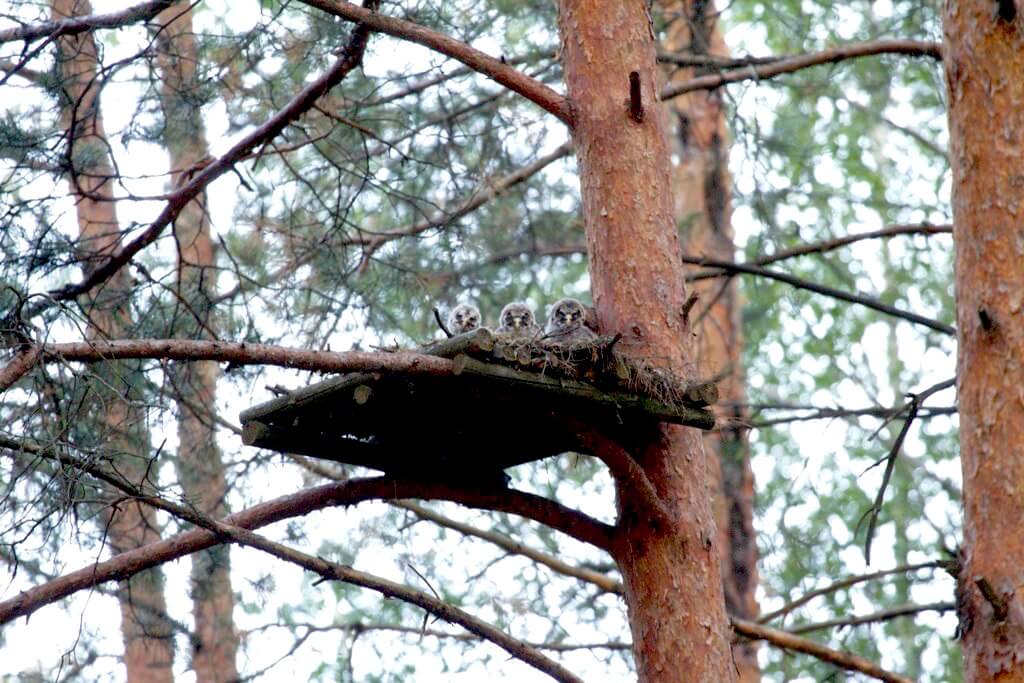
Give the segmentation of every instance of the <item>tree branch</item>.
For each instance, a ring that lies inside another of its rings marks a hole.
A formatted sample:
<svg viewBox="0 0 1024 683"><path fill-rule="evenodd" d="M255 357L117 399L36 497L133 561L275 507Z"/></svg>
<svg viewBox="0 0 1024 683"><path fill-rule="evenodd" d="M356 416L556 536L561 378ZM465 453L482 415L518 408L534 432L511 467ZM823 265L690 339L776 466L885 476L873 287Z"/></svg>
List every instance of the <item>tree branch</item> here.
<svg viewBox="0 0 1024 683"><path fill-rule="evenodd" d="M760 616L757 621L763 624L785 615L806 604L817 597L851 587L860 583L895 574L909 573L923 569L939 568L943 566L942 561L931 561L915 564L902 565L894 568L846 578L819 589L810 591L786 604L782 607L769 613Z"/></svg>
<svg viewBox="0 0 1024 683"><path fill-rule="evenodd" d="M607 551L610 547L613 528L582 513L537 495L514 490L492 491L469 490L445 484L376 477L349 480L309 489L263 503L225 518L222 523L241 528L254 529L330 506L347 506L373 499L388 500L411 498L447 500L473 507L510 513L536 521ZM201 529L185 532L140 548L121 553L104 562L99 562L24 591L16 597L0 603L0 624L33 613L41 607L84 589L112 580L124 580L142 571L218 544L222 540L214 533ZM139 485L117 476L101 466L37 444L0 435L0 448L16 458L20 454L48 458L73 467L118 488L139 500L198 524L198 513L154 495Z"/></svg>
<svg viewBox="0 0 1024 683"><path fill-rule="evenodd" d="M823 254L862 240L884 238L900 235L925 234L952 234L952 226L947 224L939 225L921 223L915 224L893 225L874 231L852 234L819 242L806 244L787 249L740 264L748 266L763 266L796 257L816 253ZM720 270L708 270L688 274L685 279L690 282L723 276Z"/></svg>
<svg viewBox="0 0 1024 683"><path fill-rule="evenodd" d="M871 547L874 532L881 510L885 492L895 467L896 461L905 438L922 404L933 394L951 387L955 385L956 378L954 377L934 385L917 394L908 394L910 400L903 406L899 412L906 410L907 414L901 429L896 438L888 454L883 460L886 464L882 480L874 502L864 515L868 518L868 524L865 541L865 556L866 564L870 565Z"/></svg>
<svg viewBox="0 0 1024 683"><path fill-rule="evenodd" d="M89 273L81 281L50 292L51 298L25 317L30 318L38 314L42 308L56 302L73 299L105 281L133 258L135 254L155 240L189 202L201 193L209 183L229 170L259 145L270 141L312 107L317 99L343 80L352 70L361 65L370 30L360 23L355 28L340 58L318 79L303 89L277 113L237 143L225 154L202 168L192 180L169 195L165 206L156 219L138 236Z"/></svg>
<svg viewBox="0 0 1024 683"><path fill-rule="evenodd" d="M513 656L552 676L556 680L577 683L583 682L556 662L544 656L534 648L443 600L391 581L310 555L269 540L254 533L245 527L214 519L189 507L171 502L150 493L144 487L117 476L101 467L43 447L16 441L0 436L0 446L49 458L79 469L119 489L138 501L163 510L192 523L205 530L215 545L226 540L255 548L316 573L325 579L340 580L380 592L386 597L396 598L418 606L439 617L463 627L484 639L493 642ZM14 601L0 603L0 624L21 614L7 616L3 608ZM141 551L165 544L161 541L125 554ZM42 587L65 581L66 576L43 583ZM17 600L35 588L20 595ZM190 531L175 538L180 539Z"/></svg>
<svg viewBox="0 0 1024 683"><path fill-rule="evenodd" d="M645 471L629 452L613 440L594 431L592 427L579 423L576 429L581 443L607 466L613 477L619 481L620 485L627 485L651 514L650 520L652 524L663 524L668 529L673 529L673 517L665 503L660 497ZM575 420L568 420L572 425Z"/></svg>
<svg viewBox="0 0 1024 683"><path fill-rule="evenodd" d="M780 648L806 654L845 670L857 672L888 683L914 683L911 679L901 675L887 671L868 659L852 654L832 649L818 643L787 632L767 627L752 621L733 618L731 622L734 630L737 634L753 640L764 640Z"/></svg>
<svg viewBox="0 0 1024 683"><path fill-rule="evenodd" d="M474 634L499 646L513 657L526 663L557 680L569 683L583 683L583 681L558 663L542 654L535 648L445 601L409 587L377 576L319 558L272 541L243 528L208 519L210 531L237 543L258 549L282 560L293 563L319 575L325 579L342 581L376 591L388 598L395 598L420 607L439 618L462 627Z"/></svg>
<svg viewBox="0 0 1024 683"><path fill-rule="evenodd" d="M800 634L839 627L849 627L885 621L900 617L914 615L927 611L946 612L956 609L955 603L946 601L927 604L910 604L898 606L865 615L840 618L826 621L799 625L792 627L788 632L795 634Z"/></svg>
<svg viewBox="0 0 1024 683"><path fill-rule="evenodd" d="M740 273L760 276L786 283L799 289L803 289L852 303L856 303L889 315L922 325L939 332L952 336L956 333L955 328L942 322L888 305L873 297L849 293L787 274L757 266L684 255L683 262L691 264L709 266L731 273Z"/></svg>
<svg viewBox="0 0 1024 683"><path fill-rule="evenodd" d="M528 179L552 163L569 155L574 149L572 141L564 143L550 153L533 162L489 183L481 185L474 194L450 211L443 209L428 219L398 230L369 237L349 241L350 244L365 244L365 251L359 267L360 272L365 271L373 255L385 244L399 238L418 235L428 230L454 221L466 215L518 184Z"/></svg>
<svg viewBox="0 0 1024 683"><path fill-rule="evenodd" d="M462 63L531 101L554 115L569 127L573 125L572 112L567 98L545 85L529 77L503 61L494 58L462 42L412 22L380 14L341 0L301 0L306 4L328 13L348 20L361 22L376 31L425 46Z"/></svg>
<svg viewBox="0 0 1024 683"><path fill-rule="evenodd" d="M353 351L344 352L312 351L268 345L199 340L157 339L142 339L45 344L19 354L11 363L0 369L0 390L6 389L32 367L34 360L45 362L70 361L92 363L120 359L153 359L191 361L209 360L241 365L259 364L322 372L384 371L388 372L445 376L453 374L453 364L451 360L430 355L410 352L375 352Z"/></svg>
<svg viewBox="0 0 1024 683"><path fill-rule="evenodd" d="M793 72L813 66L840 62L848 59L885 54L898 54L929 57L937 60L941 59L941 43L901 39L887 39L832 48L819 52L780 59L767 64L755 64L719 73L700 76L681 83L668 85L661 91L661 100L667 100L689 92L701 90L712 90L726 84L749 80L767 80L779 75Z"/></svg>
<svg viewBox="0 0 1024 683"><path fill-rule="evenodd" d="M74 17L59 20L27 25L0 30L0 44L21 40L29 42L48 36L70 36L102 28L117 28L141 21L148 21L173 4L173 0L151 0L117 12Z"/></svg>

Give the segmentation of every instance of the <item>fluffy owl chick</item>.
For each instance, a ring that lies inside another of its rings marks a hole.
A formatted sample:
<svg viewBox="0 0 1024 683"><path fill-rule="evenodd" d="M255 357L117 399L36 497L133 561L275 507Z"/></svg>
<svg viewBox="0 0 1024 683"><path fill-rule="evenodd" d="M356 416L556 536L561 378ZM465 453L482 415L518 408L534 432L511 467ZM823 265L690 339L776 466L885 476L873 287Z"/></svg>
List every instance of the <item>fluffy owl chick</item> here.
<svg viewBox="0 0 1024 683"><path fill-rule="evenodd" d="M477 329L481 326L481 315L479 309L473 305L463 304L454 308L449 314L447 321L448 330L454 335L462 334Z"/></svg>
<svg viewBox="0 0 1024 683"><path fill-rule="evenodd" d="M586 315L586 309L581 302L573 298L564 298L557 301L552 307L547 323L545 339L549 342L557 344L571 344L595 340L597 335L585 325Z"/></svg>
<svg viewBox="0 0 1024 683"><path fill-rule="evenodd" d="M539 331L533 311L525 302L512 302L503 307L499 319L499 326L495 332L505 334L518 338L533 338Z"/></svg>

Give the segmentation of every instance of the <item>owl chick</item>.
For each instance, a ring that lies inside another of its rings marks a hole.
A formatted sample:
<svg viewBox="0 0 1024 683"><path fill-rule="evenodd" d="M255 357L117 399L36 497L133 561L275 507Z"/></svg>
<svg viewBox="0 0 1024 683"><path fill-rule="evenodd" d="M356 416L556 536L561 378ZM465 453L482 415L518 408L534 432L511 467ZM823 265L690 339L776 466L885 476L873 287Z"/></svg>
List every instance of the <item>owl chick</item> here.
<svg viewBox="0 0 1024 683"><path fill-rule="evenodd" d="M576 299L567 297L559 300L553 305L547 323L545 339L551 343L560 344L571 344L595 340L597 335L585 325L586 310L583 304Z"/></svg>
<svg viewBox="0 0 1024 683"><path fill-rule="evenodd" d="M448 330L454 335L462 334L477 329L481 326L481 315L479 309L473 305L465 304L461 304L453 309L449 314L447 321Z"/></svg>
<svg viewBox="0 0 1024 683"><path fill-rule="evenodd" d="M499 319L499 326L496 332L519 338L533 338L539 331L533 311L525 302L513 302L508 304L502 309Z"/></svg>

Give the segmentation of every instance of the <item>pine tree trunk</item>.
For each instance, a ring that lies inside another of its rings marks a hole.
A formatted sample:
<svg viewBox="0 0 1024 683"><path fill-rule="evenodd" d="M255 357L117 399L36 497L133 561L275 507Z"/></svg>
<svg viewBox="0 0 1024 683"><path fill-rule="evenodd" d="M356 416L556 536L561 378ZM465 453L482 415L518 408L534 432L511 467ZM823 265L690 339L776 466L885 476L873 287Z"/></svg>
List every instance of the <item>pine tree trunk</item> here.
<svg viewBox="0 0 1024 683"><path fill-rule="evenodd" d="M113 168L109 157L99 104L97 50L92 34L59 37L59 66L62 76L62 123L69 136L72 171L69 182L75 199L79 231L78 254L86 274L116 249L119 233L112 188ZM160 683L172 681L173 641L164 603L162 570L152 569L136 575L118 586L127 676L129 683ZM105 445L120 474L139 484L151 469L149 436L144 414L134 406L141 403L137 388L141 379L128 363L109 362L95 368L108 387L117 387L120 395L110 400L92 400L94 414L81 416L93 420L93 428L105 430ZM79 301L88 317L90 339L124 337L132 325L130 309L131 283L127 273L123 270L114 275L105 285ZM104 514L107 538L114 554L126 551L160 540L154 511L113 493ZM87 0L54 0L51 11L54 19L93 13Z"/></svg>
<svg viewBox="0 0 1024 683"><path fill-rule="evenodd" d="M958 601L967 681L1024 681L1024 592L1021 587L1021 568L1024 562L1024 402L1021 383L1024 372L1024 132L1024 17L1011 2L972 1L946 3L944 59L949 93L950 149L952 164L958 344L958 383L965 519Z"/></svg>
<svg viewBox="0 0 1024 683"><path fill-rule="evenodd" d="M659 85L653 35L645 3L614 0L562 0L559 15L565 76L575 118L574 137L576 142L594 302L602 332L623 332L622 346L632 352L664 363L680 374L693 375L688 332L680 315L685 292L670 186L670 163L665 126L656 95ZM617 480L620 535L614 555L623 575L638 674L641 681L734 681L714 522L708 500L705 458L699 433L688 428L663 426L646 434L636 434L627 449L642 467L670 518L662 522L634 482ZM631 72L635 72L644 114L630 108Z"/></svg>
<svg viewBox="0 0 1024 683"><path fill-rule="evenodd" d="M693 310L695 358L700 376L719 378L722 430L703 435L708 464L712 507L716 521L726 607L730 614L746 619L757 618L758 553L753 525L754 485L747 432L735 426L747 416L743 410L735 407L746 402L742 361L743 341L736 279L707 279L694 284L700 303ZM731 220L731 176L728 169L729 138L721 91L695 91L667 102L674 151L673 182L676 221L685 240L684 251L730 262L736 257ZM719 15L714 3L662 0L665 16L671 17L663 46L670 52L700 56L729 57L717 19ZM741 681L752 683L762 680L757 658L758 643L743 641L732 648ZM714 70L669 67L672 82L684 81Z"/></svg>
<svg viewBox="0 0 1024 683"><path fill-rule="evenodd" d="M157 58L165 123L164 142L169 154L174 186L189 182L188 170L209 156L201 110L193 93L202 85L194 78L198 55L192 28L191 4L179 1L158 15ZM220 370L215 362L178 363L173 373L177 402L179 447L175 461L179 481L187 498L202 512L217 518L227 515L225 474L221 454L215 440L216 388ZM230 546L222 545L192 555L190 595L192 599L195 630L191 662L198 683L224 683L238 678L236 662L238 639L233 620L234 599L230 575ZM216 291L215 252L203 193L181 211L174 224L178 256L177 298L182 304L172 336L179 338L210 339L216 335L212 298Z"/></svg>

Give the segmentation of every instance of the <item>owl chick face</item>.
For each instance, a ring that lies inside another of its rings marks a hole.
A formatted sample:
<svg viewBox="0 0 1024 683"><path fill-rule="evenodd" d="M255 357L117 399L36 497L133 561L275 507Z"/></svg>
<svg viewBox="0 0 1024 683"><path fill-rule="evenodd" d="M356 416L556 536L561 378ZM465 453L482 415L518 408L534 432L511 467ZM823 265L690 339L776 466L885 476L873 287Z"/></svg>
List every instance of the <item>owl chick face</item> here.
<svg viewBox="0 0 1024 683"><path fill-rule="evenodd" d="M548 321L548 332L566 332L583 326L587 311L581 302L573 298L563 298L556 302L551 309Z"/></svg>
<svg viewBox="0 0 1024 683"><path fill-rule="evenodd" d="M466 304L462 304L453 309L449 314L447 324L449 331L453 334L462 334L477 329L481 326L481 315L479 309L472 305Z"/></svg>
<svg viewBox="0 0 1024 683"><path fill-rule="evenodd" d="M515 333L520 333L533 332L536 328L536 323L534 313L527 304L520 302L513 302L506 305L502 310L500 316L500 324L499 331Z"/></svg>

